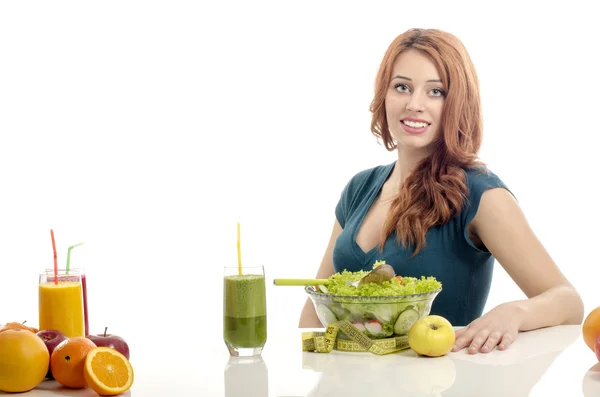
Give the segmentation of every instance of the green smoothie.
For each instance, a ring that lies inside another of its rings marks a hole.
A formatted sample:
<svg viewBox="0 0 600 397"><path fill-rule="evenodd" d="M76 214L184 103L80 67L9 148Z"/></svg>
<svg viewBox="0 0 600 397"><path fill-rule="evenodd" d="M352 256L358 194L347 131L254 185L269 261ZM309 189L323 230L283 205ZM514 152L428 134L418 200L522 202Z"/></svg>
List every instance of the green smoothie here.
<svg viewBox="0 0 600 397"><path fill-rule="evenodd" d="M235 347L242 348L254 348L264 346L267 336L265 280L263 275L224 276L224 326L223 330L225 342Z"/></svg>

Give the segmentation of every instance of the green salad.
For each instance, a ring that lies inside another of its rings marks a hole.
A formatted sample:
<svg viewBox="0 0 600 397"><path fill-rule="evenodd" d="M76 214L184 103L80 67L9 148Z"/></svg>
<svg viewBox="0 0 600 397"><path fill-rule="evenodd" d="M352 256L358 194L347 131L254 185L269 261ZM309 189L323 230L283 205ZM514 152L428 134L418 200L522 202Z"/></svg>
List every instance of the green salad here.
<svg viewBox="0 0 600 397"><path fill-rule="evenodd" d="M413 298L408 296L440 290L443 285L433 276L417 278L397 276L380 284L374 283L362 284L358 288L348 283L358 281L370 272L366 271L351 272L343 271L330 276L327 285L318 286L317 293L314 297L318 315L325 324L333 323L340 320L348 320L360 331L372 338L382 338L394 335L405 335L416 320L429 313L435 295ZM371 298L384 297L385 301L380 301L369 299L362 301L357 301L360 297ZM374 264L374 268L386 262L379 261ZM336 295L330 298L325 294Z"/></svg>
<svg viewBox="0 0 600 397"><path fill-rule="evenodd" d="M418 278L397 276L389 281L386 281L380 284L373 283L365 284L355 287L347 282L358 281L370 272L362 271L352 272L345 270L328 277L329 283L326 288L319 288L319 292L325 292L336 295L345 296L403 296L430 292L441 288L442 284L436 278L431 276ZM376 261L373 268L386 263L383 261Z"/></svg>

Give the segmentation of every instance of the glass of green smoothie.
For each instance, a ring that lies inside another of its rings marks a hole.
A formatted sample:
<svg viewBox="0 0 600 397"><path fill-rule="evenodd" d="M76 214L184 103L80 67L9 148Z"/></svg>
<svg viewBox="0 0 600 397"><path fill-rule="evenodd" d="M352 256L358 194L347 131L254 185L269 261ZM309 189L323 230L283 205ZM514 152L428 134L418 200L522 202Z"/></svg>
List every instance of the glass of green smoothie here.
<svg viewBox="0 0 600 397"><path fill-rule="evenodd" d="M264 266L243 267L241 275L238 267L225 267L223 306L223 337L231 356L253 356L260 355L266 342L267 336L266 301L266 294L264 270Z"/></svg>

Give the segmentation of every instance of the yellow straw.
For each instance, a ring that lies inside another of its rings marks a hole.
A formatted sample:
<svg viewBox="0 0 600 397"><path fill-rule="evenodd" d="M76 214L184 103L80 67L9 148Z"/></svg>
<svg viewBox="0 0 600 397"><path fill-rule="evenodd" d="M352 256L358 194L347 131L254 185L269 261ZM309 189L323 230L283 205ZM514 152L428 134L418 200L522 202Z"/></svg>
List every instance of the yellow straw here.
<svg viewBox="0 0 600 397"><path fill-rule="evenodd" d="M240 224L238 221L237 226L237 244L238 264L238 268L239 274L241 277L242 273L241 254L240 243Z"/></svg>

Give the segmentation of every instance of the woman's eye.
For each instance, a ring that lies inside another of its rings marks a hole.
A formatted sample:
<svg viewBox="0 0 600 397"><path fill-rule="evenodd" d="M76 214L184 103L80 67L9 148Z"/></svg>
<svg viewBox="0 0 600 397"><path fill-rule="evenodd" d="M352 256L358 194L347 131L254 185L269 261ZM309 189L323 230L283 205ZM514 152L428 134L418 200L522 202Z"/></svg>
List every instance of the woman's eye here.
<svg viewBox="0 0 600 397"><path fill-rule="evenodd" d="M409 90L409 88L404 84L397 84L393 87L399 92L408 92Z"/></svg>
<svg viewBox="0 0 600 397"><path fill-rule="evenodd" d="M443 90L435 88L431 91L434 96L443 96L445 94Z"/></svg>

